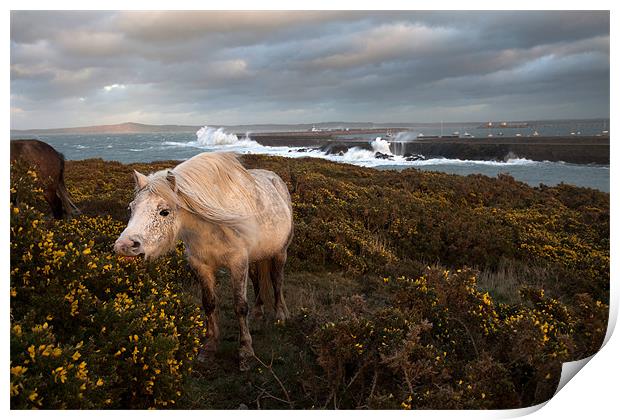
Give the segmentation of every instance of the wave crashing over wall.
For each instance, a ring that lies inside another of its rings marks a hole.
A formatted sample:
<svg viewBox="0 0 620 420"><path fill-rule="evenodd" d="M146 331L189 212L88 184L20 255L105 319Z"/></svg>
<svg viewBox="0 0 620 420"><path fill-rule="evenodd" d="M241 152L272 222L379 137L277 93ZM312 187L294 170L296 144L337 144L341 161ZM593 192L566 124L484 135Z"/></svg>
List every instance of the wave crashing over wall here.
<svg viewBox="0 0 620 420"><path fill-rule="evenodd" d="M298 148L287 146L265 146L251 139L250 134L246 133L244 137L240 138L235 134L226 132L222 127L203 126L196 133L196 140L183 143L179 142L164 142L169 146L193 147L210 151L231 151L243 154L263 154L296 158L303 157L310 157L321 158L337 162L354 164L360 166L372 167L389 165L390 166L420 166L444 164L450 164L460 166L483 165L495 166L524 165L530 165L538 163L525 159L509 159L505 162L485 161L472 161L455 159L435 158L417 160L413 161L405 156L393 153L391 149L392 144L379 136L369 143L370 148L352 147L343 152L337 154L324 151L317 148Z"/></svg>
<svg viewBox="0 0 620 420"><path fill-rule="evenodd" d="M248 133L240 140L237 135L225 132L223 128L217 128L206 126L204 126L195 133L197 138L196 143L201 146L207 147L216 146L233 146L250 147L261 146L256 141L251 140Z"/></svg>

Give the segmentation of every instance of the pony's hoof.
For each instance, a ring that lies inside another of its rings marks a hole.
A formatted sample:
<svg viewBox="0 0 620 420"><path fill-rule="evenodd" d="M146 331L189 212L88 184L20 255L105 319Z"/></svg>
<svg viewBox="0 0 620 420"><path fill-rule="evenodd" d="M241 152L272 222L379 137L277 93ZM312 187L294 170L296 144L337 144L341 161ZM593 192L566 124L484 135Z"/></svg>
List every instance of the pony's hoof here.
<svg viewBox="0 0 620 420"><path fill-rule="evenodd" d="M275 315L276 321L279 324L283 324L286 320L288 317L288 312L287 310L282 308L278 308Z"/></svg>
<svg viewBox="0 0 620 420"><path fill-rule="evenodd" d="M249 360L240 360L239 363L239 371L244 372L246 372L250 370L250 364Z"/></svg>
<svg viewBox="0 0 620 420"><path fill-rule="evenodd" d="M249 371L251 367L251 362L254 358L254 354L253 349L240 349L239 354L239 370L243 372Z"/></svg>
<svg viewBox="0 0 620 420"><path fill-rule="evenodd" d="M252 312L252 318L255 322L256 321L260 322L264 320L264 311L262 306L260 307L255 307Z"/></svg>

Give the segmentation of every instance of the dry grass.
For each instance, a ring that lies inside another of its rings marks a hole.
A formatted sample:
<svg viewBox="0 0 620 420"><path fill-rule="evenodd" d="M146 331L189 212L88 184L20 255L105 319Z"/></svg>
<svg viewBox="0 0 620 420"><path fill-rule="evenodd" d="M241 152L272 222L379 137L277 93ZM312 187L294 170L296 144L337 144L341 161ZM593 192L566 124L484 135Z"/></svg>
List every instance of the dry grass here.
<svg viewBox="0 0 620 420"><path fill-rule="evenodd" d="M510 303L515 303L519 301L519 289L525 286L531 286L545 289L556 294L561 293L554 281L552 271L545 267L527 265L522 262L512 260L502 259L495 270L486 269L479 272L478 279L478 284L480 288L488 291L496 299L501 302Z"/></svg>

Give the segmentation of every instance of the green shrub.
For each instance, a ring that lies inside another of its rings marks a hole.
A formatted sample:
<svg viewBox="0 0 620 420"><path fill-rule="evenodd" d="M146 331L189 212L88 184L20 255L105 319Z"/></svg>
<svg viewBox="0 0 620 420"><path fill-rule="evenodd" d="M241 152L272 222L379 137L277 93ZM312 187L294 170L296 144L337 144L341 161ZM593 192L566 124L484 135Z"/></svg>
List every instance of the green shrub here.
<svg viewBox="0 0 620 420"><path fill-rule="evenodd" d="M313 314L305 313L302 318L327 384L321 394L327 395L342 408L368 407L373 408L511 408L533 405L550 399L557 385L562 362L572 360L575 345L573 334L578 322L569 309L556 300L545 296L542 290L523 288L521 302L513 305L497 304L487 293L478 290L474 272L467 270L446 271L430 269L418 279L402 278L384 278L388 299L383 309L370 310L359 300L348 307L347 316L335 321L310 320Z"/></svg>
<svg viewBox="0 0 620 420"><path fill-rule="evenodd" d="M288 184L293 201L295 236L289 251L285 289L293 320L255 335L256 354L272 363L246 375L231 370L232 346L224 345L221 363L201 367L197 375L188 375L195 345L202 337L201 316L176 284L192 278L180 252L152 263L125 262L110 254L112 244L128 219L127 205L133 194L132 168L147 173L175 165L178 161L125 165L97 160L67 162L67 187L85 215L68 221L50 221L40 214L48 210L26 169L12 177L11 240L11 407L115 407L170 407L181 391L181 407L200 408L249 406L311 408L504 408L525 406L548 400L558 384L561 362L587 357L599 349L606 331L609 295L609 194L570 186L532 188L503 174L494 179L478 175L465 177L413 170L379 171L312 159L291 159L263 156L242 156L246 166L275 170ZM510 279L497 275L497 282L509 280L505 293L497 293L467 265L493 277L504 266L512 269ZM222 311L223 328L237 328L232 311ZM223 294L223 305L233 306L229 294ZM307 301L312 310L298 308Z"/></svg>
<svg viewBox="0 0 620 420"><path fill-rule="evenodd" d="M204 335L204 327L200 309L184 294L174 280L190 276L179 253L152 263L120 260L111 253L111 245L122 229L122 224L108 217L81 216L70 221L55 221L47 219L35 207L24 200L29 198L36 203L39 192L34 172L23 175L13 174L12 193L20 197L19 203L11 206L11 408L144 408L173 406L181 393L184 377L191 369L191 362Z"/></svg>
<svg viewBox="0 0 620 420"><path fill-rule="evenodd" d="M479 175L461 176L408 169L400 172L375 170L313 159L298 159L253 155L245 155L241 158L246 166L273 170L288 184L293 204L295 227L295 237L289 249L289 269L315 271L319 269L344 271L352 275L398 273L398 266L439 263L452 268L467 266L494 272L505 260L516 266L537 267L549 270L555 294L571 297L581 293L589 293L596 301L609 302L609 194L566 185L532 188L504 174L495 179ZM124 165L99 159L67 163L68 186L77 203L86 214L111 217L124 223L128 217L126 208L133 191L132 169L149 172L175 166L175 161Z"/></svg>
<svg viewBox="0 0 620 420"><path fill-rule="evenodd" d="M480 175L460 176L409 169L400 172L375 170L337 164L316 159L289 159L260 156L243 156L246 166L273 169L287 182L292 193L295 222L295 239L290 247L291 267L314 270L318 266L356 274L371 273L383 275L389 266L438 263L453 268L466 266L494 271L504 261L512 261L514 265L541 267L549 270L554 281L555 293L570 297L586 292L597 300L608 303L609 277L609 194L589 189L563 185L551 188L532 188L504 174L494 179Z"/></svg>

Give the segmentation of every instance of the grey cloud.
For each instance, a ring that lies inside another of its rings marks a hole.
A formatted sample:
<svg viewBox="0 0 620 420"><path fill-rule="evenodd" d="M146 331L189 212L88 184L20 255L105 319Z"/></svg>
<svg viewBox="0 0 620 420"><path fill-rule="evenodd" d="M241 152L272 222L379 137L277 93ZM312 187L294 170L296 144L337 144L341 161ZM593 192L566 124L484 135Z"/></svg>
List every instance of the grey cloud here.
<svg viewBox="0 0 620 420"><path fill-rule="evenodd" d="M499 113L515 119L533 118L604 117L609 116L609 12L188 12L11 12L11 116L13 128L56 126L125 121L135 117L146 123L230 124L268 122L306 122L324 120L418 121L425 119L486 120Z"/></svg>

